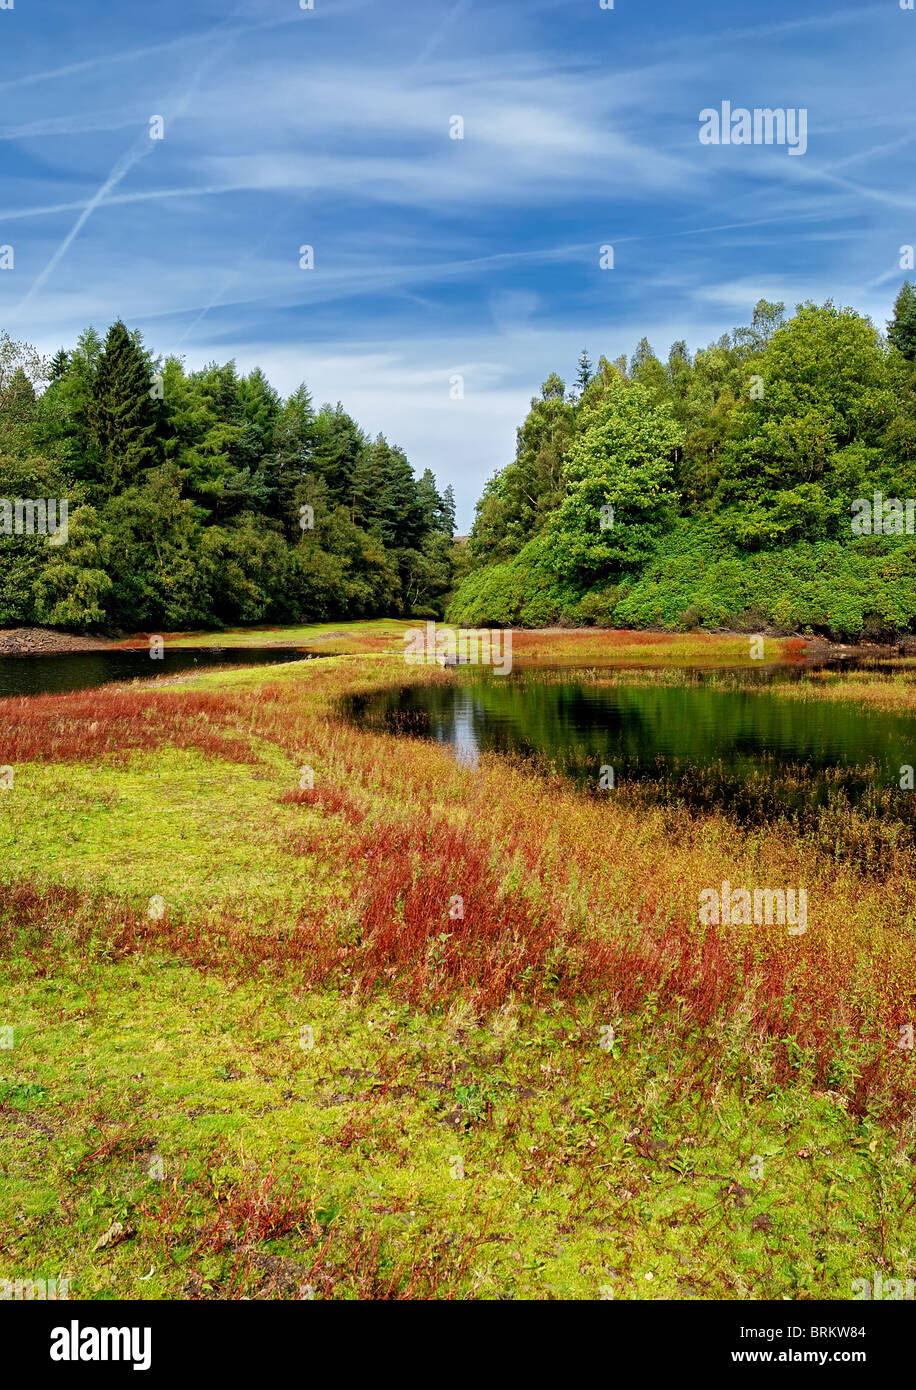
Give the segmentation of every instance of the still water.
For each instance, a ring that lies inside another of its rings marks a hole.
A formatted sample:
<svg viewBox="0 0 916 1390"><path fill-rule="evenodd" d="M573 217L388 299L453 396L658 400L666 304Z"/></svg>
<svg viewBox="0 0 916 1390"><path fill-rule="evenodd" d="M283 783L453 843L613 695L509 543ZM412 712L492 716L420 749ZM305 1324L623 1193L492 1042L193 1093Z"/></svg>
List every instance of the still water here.
<svg viewBox="0 0 916 1390"><path fill-rule="evenodd" d="M614 787L639 784L672 802L734 810L743 820L760 821L771 815L809 811L840 795L847 804L868 803L869 812L911 820L913 795L900 790L901 767L916 764L916 721L909 715L876 710L861 704L798 698L786 691L788 683L823 682L825 676L803 669L774 668L770 670L645 672L598 685L584 674L566 673L548 679L522 670L503 678L487 673L456 672L451 683L396 687L345 701L342 712L362 726L398 736L424 737L451 746L462 761L474 766L482 752L508 754L571 777L586 790L598 790L602 769L613 768ZM916 679L903 667L901 679Z"/></svg>
<svg viewBox="0 0 916 1390"><path fill-rule="evenodd" d="M110 682L177 674L199 667L256 665L305 659L309 654L289 649L272 648L166 648L162 660L151 660L148 650L114 650L0 658L0 696L59 693L101 685Z"/></svg>

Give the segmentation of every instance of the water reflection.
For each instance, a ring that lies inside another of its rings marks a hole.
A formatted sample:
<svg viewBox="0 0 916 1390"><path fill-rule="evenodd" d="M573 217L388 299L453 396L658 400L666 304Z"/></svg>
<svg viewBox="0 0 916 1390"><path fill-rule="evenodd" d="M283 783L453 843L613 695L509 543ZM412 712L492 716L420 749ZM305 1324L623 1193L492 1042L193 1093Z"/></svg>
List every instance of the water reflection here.
<svg viewBox="0 0 916 1390"><path fill-rule="evenodd" d="M820 698L814 685L825 677L805 669L772 668L765 670L618 673L612 683L600 683L585 673L517 671L507 678L464 671L448 682L399 686L344 701L343 712L360 725L398 736L424 737L451 746L464 765L476 767L483 752L507 755L568 776L586 791L597 794L602 767L613 767L615 787L675 806L726 811L746 824L788 817L800 827L825 827L825 812L835 819L849 811L903 828L916 841L915 797L900 784L904 768L916 766L916 721L909 715ZM812 683L811 698L788 697L783 687L786 682ZM900 667L894 673L913 681L911 667Z"/></svg>

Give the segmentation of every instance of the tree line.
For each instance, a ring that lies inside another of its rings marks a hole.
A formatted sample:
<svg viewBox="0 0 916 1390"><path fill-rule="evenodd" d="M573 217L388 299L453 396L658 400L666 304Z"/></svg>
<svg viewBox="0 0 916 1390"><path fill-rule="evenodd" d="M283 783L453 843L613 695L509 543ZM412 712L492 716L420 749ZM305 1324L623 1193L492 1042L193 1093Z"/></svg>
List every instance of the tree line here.
<svg viewBox="0 0 916 1390"><path fill-rule="evenodd" d="M404 452L380 434L371 440L340 403L315 406L305 384L283 400L259 368L241 376L232 362L188 372L180 358L157 359L119 319L103 338L90 327L73 347L44 360L33 348L0 333L0 499L68 498L67 544L51 547L45 538L8 525L0 536L0 625L43 624L73 629L152 630L390 615L440 616L453 581L455 510L451 486L440 492L431 469L417 476Z"/></svg>
<svg viewBox="0 0 916 1390"><path fill-rule="evenodd" d="M805 303L787 317L784 304L759 301L750 324L693 353L679 340L662 361L644 337L630 359L593 363L584 351L571 389L556 374L548 377L518 433L515 460L487 482L469 540L470 567L450 606L453 621L535 625L558 622L670 628L762 626L852 636L887 634L916 626L916 539L909 534L857 537L849 524L852 503L878 492L889 498L916 498L916 290L907 282L898 294L886 334L851 308Z"/></svg>

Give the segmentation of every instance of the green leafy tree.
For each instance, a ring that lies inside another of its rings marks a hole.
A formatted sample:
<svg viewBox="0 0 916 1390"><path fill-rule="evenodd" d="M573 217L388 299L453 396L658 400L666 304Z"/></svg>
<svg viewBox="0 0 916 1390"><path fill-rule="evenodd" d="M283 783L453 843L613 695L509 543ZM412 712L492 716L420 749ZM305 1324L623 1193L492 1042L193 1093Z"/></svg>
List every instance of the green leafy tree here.
<svg viewBox="0 0 916 1390"><path fill-rule="evenodd" d="M540 396L532 399L529 414L518 430L515 460L488 482L478 506L469 541L469 554L475 564L494 562L517 553L532 536L543 529L562 497L563 462L575 434L577 414L576 405L567 399L563 380L554 373L542 384ZM582 395L584 401L594 389L594 380Z"/></svg>
<svg viewBox="0 0 916 1390"><path fill-rule="evenodd" d="M69 513L67 544L54 548L48 547L48 556L35 585L35 621L45 625L83 631L105 622L108 616L106 604L114 586L108 572L112 540L95 508L89 505L79 505Z"/></svg>
<svg viewBox="0 0 916 1390"><path fill-rule="evenodd" d="M757 354L763 351L776 331L785 324L784 302L773 302L762 299L756 303L751 326L734 330L732 337L734 346L743 354Z"/></svg>
<svg viewBox="0 0 916 1390"><path fill-rule="evenodd" d="M839 310L829 301L824 306L802 305L787 324L774 332L758 361L763 394L742 400L715 497L721 523L744 545L758 546L804 536L814 538L834 533L849 513L849 502L883 474L881 445L895 406L885 355L871 322L849 309Z"/></svg>
<svg viewBox="0 0 916 1390"><path fill-rule="evenodd" d="M199 561L200 521L191 500L182 496L181 475L174 464L165 464L149 471L142 484L136 484L113 495L101 513L113 539L109 562L112 589L107 606L112 623L130 629L176 628L206 623L212 618L211 606Z"/></svg>
<svg viewBox="0 0 916 1390"><path fill-rule="evenodd" d="M563 473L567 492L550 530L551 555L558 574L590 581L614 572L638 566L652 553L659 537L671 527L677 515L678 498L673 479L673 455L683 439L668 403L653 404L651 392L638 383L626 383L617 373L608 381L601 403L588 414L583 431L571 450Z"/></svg>

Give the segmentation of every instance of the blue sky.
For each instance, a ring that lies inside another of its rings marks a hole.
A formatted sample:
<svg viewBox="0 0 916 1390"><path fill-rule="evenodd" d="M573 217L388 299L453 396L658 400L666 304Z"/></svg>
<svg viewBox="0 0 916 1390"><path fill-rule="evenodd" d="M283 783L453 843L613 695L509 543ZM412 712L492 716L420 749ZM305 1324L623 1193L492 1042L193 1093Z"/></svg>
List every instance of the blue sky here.
<svg viewBox="0 0 916 1390"><path fill-rule="evenodd" d="M696 349L749 318L757 298L835 300L869 314L882 327L901 281L900 246L916 242L916 13L891 0L845 7L800 0L692 5L682 0L616 0L612 11L593 0L317 0L310 12L293 0L73 4L73 0L16 0L0 13L0 243L14 246L15 269L0 273L0 327L50 352L91 323L102 331L120 314L158 352L184 354L189 367L234 357L242 371L259 364L284 393L305 379L317 402L340 399L367 430L384 433L456 492L464 530L486 477L513 457L515 428L543 379L554 369L571 381L579 350L615 358L646 334L659 356L679 337ZM701 146L698 113L725 100L734 106L808 108L808 153L792 158L786 148ZM600 245L614 245L614 270L599 269ZM314 270L299 269L301 244L314 246ZM149 139L150 118L164 118L164 139ZM448 138L453 115L464 119L464 140ZM450 398L453 375L464 376L464 399Z"/></svg>

